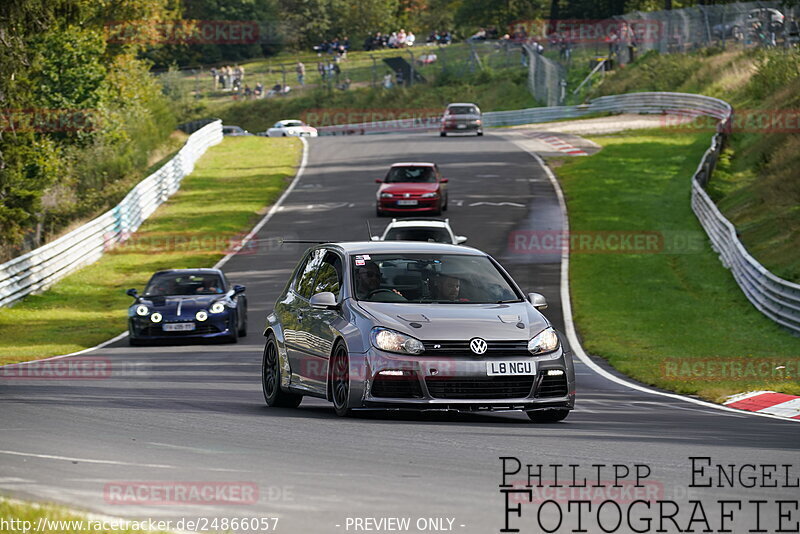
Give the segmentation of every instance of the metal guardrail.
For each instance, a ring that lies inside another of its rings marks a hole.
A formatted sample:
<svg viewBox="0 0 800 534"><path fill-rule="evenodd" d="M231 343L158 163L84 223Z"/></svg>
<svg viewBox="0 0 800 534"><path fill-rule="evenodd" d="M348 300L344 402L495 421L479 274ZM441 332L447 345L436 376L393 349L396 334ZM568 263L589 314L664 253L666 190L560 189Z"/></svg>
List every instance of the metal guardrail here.
<svg viewBox="0 0 800 534"><path fill-rule="evenodd" d="M722 100L701 95L677 93L655 93L651 92L608 96L598 98L585 105L573 106L560 106L483 114L485 126L507 126L581 117L591 114L607 112L614 113L669 113L693 116L708 116L718 120L717 132L699 164L692 180L691 203L693 211L709 237L712 247L718 254L723 265L729 269L748 300L767 317L796 334L800 334L800 285L775 276L749 254L738 238L735 227L720 211L703 188L712 174L719 156L733 113L732 107Z"/></svg>
<svg viewBox="0 0 800 534"><path fill-rule="evenodd" d="M93 263L108 249L126 240L158 207L177 191L183 178L192 172L195 163L207 148L222 141L222 121L215 121L203 127L191 135L181 150L168 162L157 171L138 183L117 206L77 229L43 246L0 265L0 307L10 304L36 291L41 291L80 267Z"/></svg>

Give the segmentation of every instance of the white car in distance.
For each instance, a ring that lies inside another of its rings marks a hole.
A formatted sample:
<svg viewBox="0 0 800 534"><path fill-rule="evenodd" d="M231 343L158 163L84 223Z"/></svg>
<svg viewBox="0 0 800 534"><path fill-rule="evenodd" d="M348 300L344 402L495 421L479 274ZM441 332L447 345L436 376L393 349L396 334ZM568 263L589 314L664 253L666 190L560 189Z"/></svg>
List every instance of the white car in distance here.
<svg viewBox="0 0 800 534"><path fill-rule="evenodd" d="M391 241L395 240L410 241L422 241L452 244L462 244L467 241L467 237L455 235L449 224L449 219L421 218L407 218L403 219L393 219L387 226L382 236L372 236L372 241Z"/></svg>
<svg viewBox="0 0 800 534"><path fill-rule="evenodd" d="M289 136L308 137L317 137L318 133L316 129L299 120L281 120L276 123L266 131L266 136L271 137L285 137Z"/></svg>

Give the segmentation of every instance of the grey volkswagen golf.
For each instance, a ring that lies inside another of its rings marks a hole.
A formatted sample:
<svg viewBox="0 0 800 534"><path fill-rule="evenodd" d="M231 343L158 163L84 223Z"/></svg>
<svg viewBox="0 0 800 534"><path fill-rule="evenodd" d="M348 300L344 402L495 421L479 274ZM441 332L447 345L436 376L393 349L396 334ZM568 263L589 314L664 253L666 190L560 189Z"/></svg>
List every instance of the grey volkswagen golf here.
<svg viewBox="0 0 800 534"><path fill-rule="evenodd" d="M574 406L575 378L571 354L561 336L538 310L547 306L543 297L535 292L526 296L494 258L474 248L429 242L368 242L323 243L306 251L268 317L264 332L266 340L262 366L262 389L268 406L297 407L305 395L331 400L337 415L346 416L354 409L479 410L524 410L534 422L555 422L563 420Z"/></svg>

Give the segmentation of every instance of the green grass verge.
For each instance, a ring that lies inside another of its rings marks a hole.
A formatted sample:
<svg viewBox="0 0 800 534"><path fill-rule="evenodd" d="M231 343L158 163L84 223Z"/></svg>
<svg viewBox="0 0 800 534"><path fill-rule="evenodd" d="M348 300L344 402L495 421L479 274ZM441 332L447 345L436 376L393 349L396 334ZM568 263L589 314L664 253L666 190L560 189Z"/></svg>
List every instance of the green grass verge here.
<svg viewBox="0 0 800 534"><path fill-rule="evenodd" d="M761 388L800 395L797 371L800 361L800 340L774 324L751 305L711 248L690 207L690 178L710 139L707 133L676 134L668 131L640 131L592 138L605 148L591 157L570 159L555 169L566 194L571 232L660 232L666 239L664 249L658 253L623 254L576 252L571 255L570 278L575 320L587 351L608 360L615 368L642 382L716 401L727 395ZM695 246L683 247L681 238L695 239ZM778 365L786 365L786 370L773 371ZM731 364L740 364L742 368L730 370ZM789 372L792 379L780 377Z"/></svg>
<svg viewBox="0 0 800 534"><path fill-rule="evenodd" d="M102 520L88 517L81 514L56 505L46 504L32 504L15 501L11 501L0 498L0 516L3 520L0 524L0 534L28 534L33 531L42 534L146 534L150 532L159 532L132 527L147 526L147 522L132 521L126 524L121 522L117 525L115 520ZM158 526L158 520L153 523ZM114 521L114 525L109 523Z"/></svg>
<svg viewBox="0 0 800 534"><path fill-rule="evenodd" d="M644 55L635 63L608 76L590 92L592 97L638 91L675 91L702 94L720 98L732 104L736 113L733 134L729 137L727 149L707 187L709 194L726 217L736 226L740 239L751 254L774 275L800 284L800 194L800 182L797 178L797 169L800 164L800 134L789 125L783 130L781 118L791 120L795 125L796 111L800 105L800 53L796 50L747 50L710 48L686 54L661 55L651 52ZM776 128L770 127L774 118L778 119Z"/></svg>
<svg viewBox="0 0 800 534"><path fill-rule="evenodd" d="M0 309L0 365L72 352L95 345L126 329L126 311L131 299L123 293L126 288L141 287L155 270L167 268L211 267L225 252L234 237L247 232L266 208L277 199L293 176L303 146L295 138L279 139L244 137L225 139L223 143L212 148L198 161L193 173L183 181L181 189L154 213L129 241L106 254L97 262L70 275L42 294L28 297L13 307Z"/></svg>

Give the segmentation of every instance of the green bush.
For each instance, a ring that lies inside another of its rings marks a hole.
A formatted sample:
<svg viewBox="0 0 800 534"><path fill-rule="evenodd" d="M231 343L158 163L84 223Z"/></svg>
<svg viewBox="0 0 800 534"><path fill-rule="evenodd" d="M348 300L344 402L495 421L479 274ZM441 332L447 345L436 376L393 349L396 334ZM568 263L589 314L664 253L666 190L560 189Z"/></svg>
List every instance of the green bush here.
<svg viewBox="0 0 800 534"><path fill-rule="evenodd" d="M752 77L748 86L748 93L755 99L765 99L782 89L800 77L800 52L796 49L789 50L759 50L758 55L758 64L756 73Z"/></svg>

